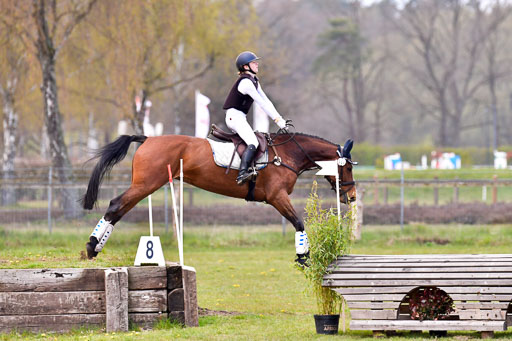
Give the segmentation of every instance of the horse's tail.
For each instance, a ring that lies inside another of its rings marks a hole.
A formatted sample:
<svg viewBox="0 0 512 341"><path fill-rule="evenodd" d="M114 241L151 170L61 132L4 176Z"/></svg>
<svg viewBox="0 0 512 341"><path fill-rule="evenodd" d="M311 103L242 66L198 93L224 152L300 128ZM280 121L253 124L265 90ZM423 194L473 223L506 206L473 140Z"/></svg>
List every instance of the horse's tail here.
<svg viewBox="0 0 512 341"><path fill-rule="evenodd" d="M93 158L100 158L100 159L94 168L88 184L88 187L85 195L81 200L84 209L92 209L97 200L99 187L105 175L109 173L115 164L116 164L124 159L132 142L136 142L143 143L148 137L141 135L134 135L130 136L126 135L122 135L112 143L106 145L98 150Z"/></svg>

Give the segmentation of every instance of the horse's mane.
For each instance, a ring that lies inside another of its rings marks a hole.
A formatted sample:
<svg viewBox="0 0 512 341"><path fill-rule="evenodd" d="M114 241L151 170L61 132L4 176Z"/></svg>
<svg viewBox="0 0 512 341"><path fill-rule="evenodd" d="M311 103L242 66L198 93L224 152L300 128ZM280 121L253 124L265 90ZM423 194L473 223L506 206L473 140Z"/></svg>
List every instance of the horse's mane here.
<svg viewBox="0 0 512 341"><path fill-rule="evenodd" d="M300 132L296 132L295 135L298 136L302 136L306 137L320 140L333 145L336 146L338 145L324 138L317 136L305 133ZM288 136L285 134L278 134L272 133L271 136L272 140L273 139L277 137L282 136L285 138Z"/></svg>

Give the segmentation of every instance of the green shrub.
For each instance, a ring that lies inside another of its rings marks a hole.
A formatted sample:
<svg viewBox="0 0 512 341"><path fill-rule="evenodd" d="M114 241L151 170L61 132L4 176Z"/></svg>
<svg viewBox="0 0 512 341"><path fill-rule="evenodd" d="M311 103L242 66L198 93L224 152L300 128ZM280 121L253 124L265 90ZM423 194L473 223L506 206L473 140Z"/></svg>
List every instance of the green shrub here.
<svg viewBox="0 0 512 341"><path fill-rule="evenodd" d="M336 260L338 256L348 254L351 243L352 230L351 232L353 212L349 211L343 215L341 221L338 220L338 216L335 209L322 209L320 200L317 194L317 184L315 180L313 184L311 192L306 204L306 212L305 225L307 230L310 248L310 257L307 262L307 267L301 268L310 284L310 289L312 289L316 297L318 310L320 314L337 314L340 310L341 297L335 292L327 288L322 287L323 276L327 273L327 269L330 264Z"/></svg>

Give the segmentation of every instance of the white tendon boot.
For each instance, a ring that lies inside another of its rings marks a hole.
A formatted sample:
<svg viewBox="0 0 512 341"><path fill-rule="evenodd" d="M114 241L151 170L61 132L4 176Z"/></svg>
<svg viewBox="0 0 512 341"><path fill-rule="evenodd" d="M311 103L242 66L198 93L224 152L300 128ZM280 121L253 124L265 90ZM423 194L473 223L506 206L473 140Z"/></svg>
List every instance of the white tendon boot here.
<svg viewBox="0 0 512 341"><path fill-rule="evenodd" d="M114 226L108 221L107 221L103 216L97 224L90 236L92 236L96 238L99 242L96 246L94 251L96 252L100 252L102 250L111 234L114 228Z"/></svg>
<svg viewBox="0 0 512 341"><path fill-rule="evenodd" d="M303 255L308 253L309 249L308 237L305 231L301 231L303 232L296 232L295 237L295 243L296 251L297 255Z"/></svg>

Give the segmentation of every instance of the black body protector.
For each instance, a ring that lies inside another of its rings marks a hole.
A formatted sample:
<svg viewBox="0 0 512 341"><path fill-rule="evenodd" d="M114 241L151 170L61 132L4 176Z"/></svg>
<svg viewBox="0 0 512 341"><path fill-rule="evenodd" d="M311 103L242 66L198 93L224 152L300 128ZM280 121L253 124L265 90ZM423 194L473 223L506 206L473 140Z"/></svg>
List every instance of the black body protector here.
<svg viewBox="0 0 512 341"><path fill-rule="evenodd" d="M223 109L225 110L233 108L239 110L247 115L254 101L251 96L242 94L238 90L238 86L241 80L248 78L254 85L257 90L258 86L258 81L257 77L251 75L246 73L242 73L231 89L228 95L224 104Z"/></svg>

